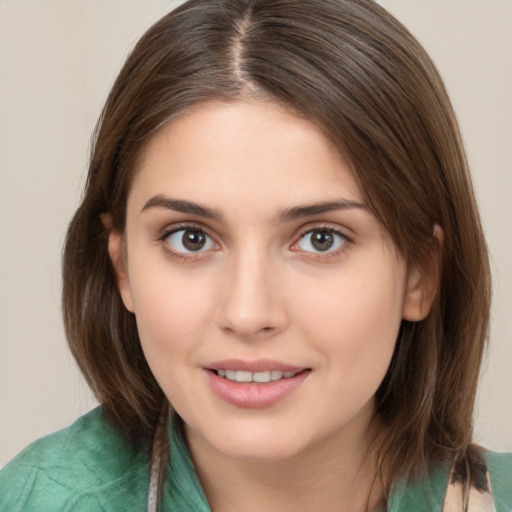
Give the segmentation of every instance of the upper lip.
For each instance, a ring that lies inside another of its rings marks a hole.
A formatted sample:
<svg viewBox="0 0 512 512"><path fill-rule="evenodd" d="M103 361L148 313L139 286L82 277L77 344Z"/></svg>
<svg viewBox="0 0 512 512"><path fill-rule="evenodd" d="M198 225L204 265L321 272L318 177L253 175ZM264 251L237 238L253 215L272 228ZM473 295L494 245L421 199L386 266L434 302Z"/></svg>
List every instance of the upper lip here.
<svg viewBox="0 0 512 512"><path fill-rule="evenodd" d="M260 359L251 361L238 359L226 359L228 360L217 361L207 365L204 367L213 370L217 370L221 369L228 370L237 370L253 372L259 372L273 370L299 372L308 368L304 367L301 367L283 363L278 361L267 359Z"/></svg>

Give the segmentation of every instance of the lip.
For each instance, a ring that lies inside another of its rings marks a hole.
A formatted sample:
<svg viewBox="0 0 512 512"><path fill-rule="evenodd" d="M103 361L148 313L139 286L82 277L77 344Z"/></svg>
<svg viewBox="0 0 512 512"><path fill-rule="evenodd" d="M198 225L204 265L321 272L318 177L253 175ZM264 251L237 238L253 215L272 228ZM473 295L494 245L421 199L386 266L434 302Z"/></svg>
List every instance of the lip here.
<svg viewBox="0 0 512 512"><path fill-rule="evenodd" d="M252 361L237 359L228 359L226 360L218 361L205 365L205 368L213 370L217 370L221 369L228 370L237 370L254 372L258 372L270 370L291 371L296 372L300 372L308 368L289 365L281 362L269 359L260 359Z"/></svg>
<svg viewBox="0 0 512 512"><path fill-rule="evenodd" d="M220 369L236 369L246 371L264 371L270 369L299 372L295 376L265 383L241 383L217 376L212 365L204 369L209 385L215 395L228 404L245 409L261 409L273 406L300 388L312 371L308 368L303 368L286 365L275 366L275 362L269 366L267 360L265 366L261 366L262 361L258 361L257 364L246 362L246 365L240 365L240 361L237 361L238 366L219 366ZM222 365L235 362L233 360L220 362Z"/></svg>

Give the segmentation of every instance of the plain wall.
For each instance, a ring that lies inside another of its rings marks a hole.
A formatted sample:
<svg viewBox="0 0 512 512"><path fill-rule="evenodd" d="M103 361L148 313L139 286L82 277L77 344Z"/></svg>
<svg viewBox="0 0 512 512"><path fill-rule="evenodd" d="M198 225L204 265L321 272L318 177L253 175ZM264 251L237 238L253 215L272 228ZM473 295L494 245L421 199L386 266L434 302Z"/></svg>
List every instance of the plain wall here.
<svg viewBox="0 0 512 512"><path fill-rule="evenodd" d="M180 2L159 0L0 0L0 466L35 438L65 426L95 405L66 347L60 315L60 254L67 224L78 203L86 171L90 135L115 75L133 43L151 23ZM477 408L476 439L495 449L512 450L512 401L509 394L512 387L512 233L512 167L512 1L503 0L382 0L382 4L402 20L427 48L443 74L462 127L492 257L495 282L491 345L482 378Z"/></svg>

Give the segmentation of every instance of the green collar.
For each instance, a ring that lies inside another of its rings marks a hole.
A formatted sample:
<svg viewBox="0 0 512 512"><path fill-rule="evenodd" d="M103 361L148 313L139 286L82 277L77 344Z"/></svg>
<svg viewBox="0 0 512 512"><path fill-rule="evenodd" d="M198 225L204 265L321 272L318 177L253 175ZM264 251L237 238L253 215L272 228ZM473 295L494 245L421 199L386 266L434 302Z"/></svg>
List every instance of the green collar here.
<svg viewBox="0 0 512 512"><path fill-rule="evenodd" d="M420 479L412 482L405 480L401 480L392 485L390 491L390 497L388 505L388 512L431 512L442 511L444 498L449 475L449 464L442 465L430 468Z"/></svg>

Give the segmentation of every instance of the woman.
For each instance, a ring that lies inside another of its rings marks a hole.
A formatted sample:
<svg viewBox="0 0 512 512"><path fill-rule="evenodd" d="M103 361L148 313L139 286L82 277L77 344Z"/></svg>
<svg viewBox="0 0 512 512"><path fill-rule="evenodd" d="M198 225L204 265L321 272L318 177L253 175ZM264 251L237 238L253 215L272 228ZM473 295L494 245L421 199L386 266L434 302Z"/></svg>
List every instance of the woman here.
<svg viewBox="0 0 512 512"><path fill-rule="evenodd" d="M166 510L372 510L511 509L512 459L472 446L472 416L478 373L488 329L490 282L486 248L456 121L441 80L424 50L397 21L372 1L308 0L194 0L183 5L152 27L137 45L117 79L99 122L84 198L70 226L64 254L64 318L71 350L102 406L66 430L35 443L8 465L0 477L6 510L58 509L91 510L161 509Z"/></svg>

